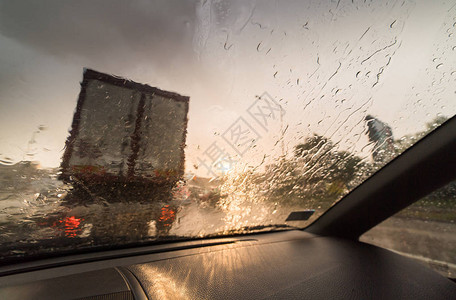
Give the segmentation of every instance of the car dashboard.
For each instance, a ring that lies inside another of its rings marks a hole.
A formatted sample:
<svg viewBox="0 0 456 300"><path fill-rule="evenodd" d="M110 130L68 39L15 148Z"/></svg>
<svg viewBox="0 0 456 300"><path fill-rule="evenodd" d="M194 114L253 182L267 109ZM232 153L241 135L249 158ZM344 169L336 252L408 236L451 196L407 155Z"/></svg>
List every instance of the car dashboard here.
<svg viewBox="0 0 456 300"><path fill-rule="evenodd" d="M370 245L341 238L321 236L298 230L290 230L223 238L188 241L141 247L130 250L118 250L56 258L2 267L0 271L4 276L0 277L0 298L5 299L272 299L335 299L453 299L456 294L456 284L424 266L390 251Z"/></svg>

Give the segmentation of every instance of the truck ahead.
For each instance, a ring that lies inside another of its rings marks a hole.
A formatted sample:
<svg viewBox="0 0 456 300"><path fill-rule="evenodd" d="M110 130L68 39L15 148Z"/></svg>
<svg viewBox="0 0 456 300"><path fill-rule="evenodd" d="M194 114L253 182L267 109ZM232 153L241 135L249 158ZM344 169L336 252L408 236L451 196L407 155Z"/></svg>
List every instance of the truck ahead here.
<svg viewBox="0 0 456 300"><path fill-rule="evenodd" d="M142 197L161 191L167 190L183 177L184 169L184 151L187 128L189 101L188 97L92 70L85 68L80 92L69 136L67 140L61 166L61 179L76 186L82 187L88 191L113 195L118 193L128 197L129 192Z"/></svg>

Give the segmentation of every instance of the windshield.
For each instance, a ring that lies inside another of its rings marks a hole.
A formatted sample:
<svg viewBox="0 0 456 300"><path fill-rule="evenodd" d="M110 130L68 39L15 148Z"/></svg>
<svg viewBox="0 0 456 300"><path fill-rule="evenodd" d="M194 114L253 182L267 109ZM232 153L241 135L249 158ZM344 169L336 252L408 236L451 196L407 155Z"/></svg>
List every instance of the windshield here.
<svg viewBox="0 0 456 300"><path fill-rule="evenodd" d="M56 1L0 1L0 256L4 259L110 246L118 246L165 240L235 234L306 226L384 165L456 113L456 6L445 1L266 1Z"/></svg>

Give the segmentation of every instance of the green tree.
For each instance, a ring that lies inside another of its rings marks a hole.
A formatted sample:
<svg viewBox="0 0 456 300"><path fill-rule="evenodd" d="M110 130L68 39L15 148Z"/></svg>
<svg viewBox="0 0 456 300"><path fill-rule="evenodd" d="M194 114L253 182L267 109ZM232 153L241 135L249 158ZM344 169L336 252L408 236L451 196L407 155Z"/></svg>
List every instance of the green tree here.
<svg viewBox="0 0 456 300"><path fill-rule="evenodd" d="M335 201L339 199L357 184L357 181L363 173L369 170L369 165L359 157L347 151L339 151L336 145L329 139L319 135L315 134L308 138L302 143L297 145L294 150L294 156L291 158L284 158L277 163L267 167L265 173L256 177L256 182L262 183L266 198L272 201L283 204L296 205L306 205L310 208L327 208Z"/></svg>

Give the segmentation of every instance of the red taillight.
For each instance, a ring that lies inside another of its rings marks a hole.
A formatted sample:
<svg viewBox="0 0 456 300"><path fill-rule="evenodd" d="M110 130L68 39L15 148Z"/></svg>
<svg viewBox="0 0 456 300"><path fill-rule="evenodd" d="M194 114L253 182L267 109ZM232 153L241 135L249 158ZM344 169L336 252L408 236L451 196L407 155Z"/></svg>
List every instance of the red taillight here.
<svg viewBox="0 0 456 300"><path fill-rule="evenodd" d="M171 225L174 221L176 217L176 213L175 212L169 205L164 205L166 206L162 207L160 216L158 220L161 223L166 227L171 226Z"/></svg>

